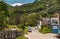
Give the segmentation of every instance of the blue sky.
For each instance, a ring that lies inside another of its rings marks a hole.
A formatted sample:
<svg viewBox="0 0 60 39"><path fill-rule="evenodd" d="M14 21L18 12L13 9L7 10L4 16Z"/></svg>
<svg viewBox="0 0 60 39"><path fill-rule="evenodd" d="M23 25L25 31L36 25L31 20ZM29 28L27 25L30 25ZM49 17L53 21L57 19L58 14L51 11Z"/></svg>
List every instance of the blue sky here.
<svg viewBox="0 0 60 39"><path fill-rule="evenodd" d="M5 0L6 3L10 4L19 3L23 4L30 3L34 2L34 0Z"/></svg>

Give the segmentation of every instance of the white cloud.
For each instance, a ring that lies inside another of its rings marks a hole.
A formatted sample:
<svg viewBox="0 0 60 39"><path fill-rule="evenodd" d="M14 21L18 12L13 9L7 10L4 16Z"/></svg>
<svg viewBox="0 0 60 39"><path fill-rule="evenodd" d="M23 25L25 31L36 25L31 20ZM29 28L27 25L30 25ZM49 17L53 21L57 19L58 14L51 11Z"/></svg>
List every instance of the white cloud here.
<svg viewBox="0 0 60 39"><path fill-rule="evenodd" d="M20 6L24 4L19 3L15 3L13 4L9 4L12 6L17 6L15 5Z"/></svg>

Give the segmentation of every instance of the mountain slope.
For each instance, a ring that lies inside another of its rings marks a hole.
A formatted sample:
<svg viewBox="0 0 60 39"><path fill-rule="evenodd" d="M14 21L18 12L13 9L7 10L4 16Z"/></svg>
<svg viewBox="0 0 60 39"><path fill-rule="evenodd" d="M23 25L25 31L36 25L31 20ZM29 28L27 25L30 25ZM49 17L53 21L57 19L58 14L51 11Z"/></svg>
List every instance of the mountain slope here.
<svg viewBox="0 0 60 39"><path fill-rule="evenodd" d="M23 13L29 13L36 12L45 11L47 14L47 12L54 13L56 10L57 12L58 5L57 4L57 0L47 0L49 1L43 0L39 1L39 0L37 2L37 0L33 3L25 4L21 6L17 7L16 5L15 9L18 9L18 12Z"/></svg>
<svg viewBox="0 0 60 39"><path fill-rule="evenodd" d="M14 4L10 4L14 7L15 6L20 6L24 4L16 3Z"/></svg>

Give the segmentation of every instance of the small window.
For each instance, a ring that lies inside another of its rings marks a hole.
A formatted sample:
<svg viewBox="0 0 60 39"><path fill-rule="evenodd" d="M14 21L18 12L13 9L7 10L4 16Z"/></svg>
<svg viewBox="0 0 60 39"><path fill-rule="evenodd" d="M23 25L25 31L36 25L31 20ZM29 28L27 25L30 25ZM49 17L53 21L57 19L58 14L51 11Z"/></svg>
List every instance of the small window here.
<svg viewBox="0 0 60 39"><path fill-rule="evenodd" d="M57 26L53 26L53 29L58 29L58 27Z"/></svg>

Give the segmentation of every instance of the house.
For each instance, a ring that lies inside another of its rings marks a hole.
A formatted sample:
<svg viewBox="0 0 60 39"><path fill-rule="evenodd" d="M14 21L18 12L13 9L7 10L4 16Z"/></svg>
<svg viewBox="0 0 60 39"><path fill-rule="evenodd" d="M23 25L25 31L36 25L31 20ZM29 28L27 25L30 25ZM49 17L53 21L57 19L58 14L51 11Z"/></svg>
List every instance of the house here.
<svg viewBox="0 0 60 39"><path fill-rule="evenodd" d="M59 13L57 11L55 14L55 18L51 18L51 23L52 33L60 33L59 21Z"/></svg>
<svg viewBox="0 0 60 39"><path fill-rule="evenodd" d="M42 25L44 23L48 25L59 25L59 14L57 13L55 13L55 17L53 18L54 17L48 18L42 18Z"/></svg>
<svg viewBox="0 0 60 39"><path fill-rule="evenodd" d="M45 24L50 25L51 18L42 18L42 24Z"/></svg>
<svg viewBox="0 0 60 39"><path fill-rule="evenodd" d="M59 13L55 13L55 17L54 18L50 17L52 18L42 18L42 22L44 22L41 24L45 24L44 23L48 25L51 27L52 31L52 33L60 33L59 21Z"/></svg>

